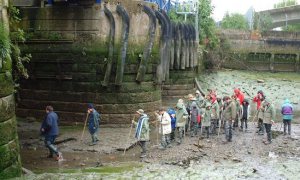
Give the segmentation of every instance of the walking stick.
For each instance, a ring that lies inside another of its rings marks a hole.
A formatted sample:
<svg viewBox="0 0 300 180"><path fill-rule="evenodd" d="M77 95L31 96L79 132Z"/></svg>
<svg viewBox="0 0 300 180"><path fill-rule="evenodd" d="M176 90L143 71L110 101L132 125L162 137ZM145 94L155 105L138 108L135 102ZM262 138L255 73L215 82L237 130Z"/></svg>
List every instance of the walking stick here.
<svg viewBox="0 0 300 180"><path fill-rule="evenodd" d="M133 126L133 123L131 123L131 125L129 133L126 144L128 144L130 137ZM127 149L125 146L124 150L123 155L125 155ZM133 122L135 118L135 117L134 115L133 118Z"/></svg>
<svg viewBox="0 0 300 180"><path fill-rule="evenodd" d="M157 146L159 143L159 132L158 125L158 121L156 119L156 128L157 134L156 132L157 138L156 136Z"/></svg>
<svg viewBox="0 0 300 180"><path fill-rule="evenodd" d="M89 114L88 112L85 120L84 127L82 133L80 142L81 141L82 141L84 134L87 122L87 121Z"/></svg>

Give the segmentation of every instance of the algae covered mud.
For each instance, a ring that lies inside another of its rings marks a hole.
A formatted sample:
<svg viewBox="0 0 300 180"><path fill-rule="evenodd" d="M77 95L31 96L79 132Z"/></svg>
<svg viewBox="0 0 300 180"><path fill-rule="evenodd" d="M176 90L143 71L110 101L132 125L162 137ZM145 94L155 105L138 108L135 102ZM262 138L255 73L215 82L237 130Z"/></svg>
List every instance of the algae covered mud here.
<svg viewBox="0 0 300 180"><path fill-rule="evenodd" d="M148 155L145 159L139 159L140 147L134 146L123 155L123 151L118 151L118 149L131 146L135 141L132 133L127 144L127 139L130 128L100 128L100 141L97 145L92 147L87 145L90 140L87 132L81 143L80 139L83 127L61 127L61 132L58 141L72 137L77 140L67 141L58 145L65 159L62 163L46 158L47 152L38 134L39 122L19 121L18 130L21 146L21 157L23 167L35 173L26 175L22 179L300 179L300 142L299 138L300 134L299 116L296 115L292 125L292 138L283 135L279 115L278 121L272 128L274 141L269 145L264 145L262 141L265 137L256 134L256 126L250 117L248 132L243 132L236 129L233 133L233 142L226 144L221 143L226 138L222 129L219 137L215 134L209 139L204 139L197 137L191 137L187 134L183 143L179 145L172 143L173 147L162 151L158 149L157 132L155 126L151 126L151 133ZM227 70L201 75L201 84L203 89L216 87L220 95L230 94L237 85L243 90L249 93L248 97L252 97L261 87L267 93L268 97L275 101L280 89L287 95L299 92L299 79L298 74L283 73L275 74ZM272 90L273 85L279 85L277 89ZM294 106L298 107L297 101L293 100ZM294 95L288 98L293 99ZM295 99L300 98L295 95Z"/></svg>
<svg viewBox="0 0 300 180"><path fill-rule="evenodd" d="M265 94L267 99L274 103L277 110L277 119L280 120L281 118L280 114L281 106L287 97L291 102L293 104L296 115L300 115L300 75L299 73L288 73L280 72L276 73L266 72L250 71L228 70L229 69L215 72L211 72L200 76L199 79L203 89L217 89L218 94L222 96L227 95L233 95L233 88L240 88L244 93L246 98L250 100L256 95L257 91L262 90ZM251 103L252 110L255 111L255 105Z"/></svg>

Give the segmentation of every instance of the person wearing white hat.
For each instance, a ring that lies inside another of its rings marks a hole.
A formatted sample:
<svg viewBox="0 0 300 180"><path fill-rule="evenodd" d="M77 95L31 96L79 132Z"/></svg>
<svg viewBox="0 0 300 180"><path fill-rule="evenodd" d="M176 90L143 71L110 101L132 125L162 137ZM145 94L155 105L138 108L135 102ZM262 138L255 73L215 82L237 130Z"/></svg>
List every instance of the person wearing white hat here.
<svg viewBox="0 0 300 180"><path fill-rule="evenodd" d="M158 110L157 119L160 123L159 133L161 134L161 147L160 145L159 149L164 149L168 147L171 147L170 135L172 130L171 123L171 119L169 115L165 110L164 108L161 108Z"/></svg>

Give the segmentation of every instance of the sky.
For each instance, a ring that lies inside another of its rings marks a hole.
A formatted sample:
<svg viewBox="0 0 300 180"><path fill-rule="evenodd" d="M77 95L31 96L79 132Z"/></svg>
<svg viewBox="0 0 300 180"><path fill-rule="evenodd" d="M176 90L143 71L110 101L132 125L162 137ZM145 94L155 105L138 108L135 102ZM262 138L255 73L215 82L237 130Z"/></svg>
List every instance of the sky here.
<svg viewBox="0 0 300 180"><path fill-rule="evenodd" d="M215 21L219 21L222 20L223 17L226 12L233 13L240 13L244 15L251 6L253 6L256 12L259 11L263 10L272 9L274 4L275 4L282 1L283 0L212 0L212 4L215 8L214 9L213 15L212 15Z"/></svg>

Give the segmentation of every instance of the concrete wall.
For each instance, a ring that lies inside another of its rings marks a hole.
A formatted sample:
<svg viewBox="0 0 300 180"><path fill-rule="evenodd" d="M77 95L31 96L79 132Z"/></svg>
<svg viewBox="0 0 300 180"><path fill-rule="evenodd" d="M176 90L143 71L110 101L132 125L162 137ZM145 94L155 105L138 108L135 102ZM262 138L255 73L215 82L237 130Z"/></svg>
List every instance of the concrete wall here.
<svg viewBox="0 0 300 180"><path fill-rule="evenodd" d="M300 39L299 33L281 32L276 32L272 31L261 34L255 32L245 31L229 30L225 30L219 35L225 37L229 41L230 47L231 58L224 63L224 67L230 68L243 69L253 70L270 71L286 71L299 72L299 61Z"/></svg>
<svg viewBox="0 0 300 180"><path fill-rule="evenodd" d="M14 89L12 75L12 62L9 56L1 60L0 73L0 175L1 179L6 179L15 177L21 175L21 168L19 152L19 144L17 135L17 131L15 111ZM6 31L8 31L8 21L7 10L8 0L0 0L0 23L5 25Z"/></svg>

